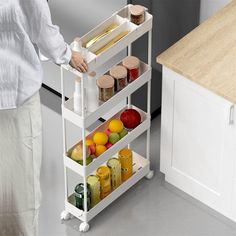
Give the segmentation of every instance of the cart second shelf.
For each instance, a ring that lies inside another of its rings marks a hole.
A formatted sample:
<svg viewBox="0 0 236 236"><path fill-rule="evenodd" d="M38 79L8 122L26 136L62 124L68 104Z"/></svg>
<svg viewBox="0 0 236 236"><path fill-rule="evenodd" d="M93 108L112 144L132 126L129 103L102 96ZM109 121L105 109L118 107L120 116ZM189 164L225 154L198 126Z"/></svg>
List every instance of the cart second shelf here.
<svg viewBox="0 0 236 236"><path fill-rule="evenodd" d="M85 166L79 164L66 155L64 155L64 163L66 167L72 170L76 173L82 176L88 175L95 171L97 168L109 159L115 155L118 151L127 146L127 144L132 142L134 140L149 128L151 123L150 118L147 114L138 108L134 106L130 107L133 108L137 110L141 115L142 119L142 123L134 129L132 130L124 137L116 143L110 148L101 155L95 159L89 165ZM109 122L113 119L119 118L121 113L126 109L128 108L127 106L111 118L97 128L87 136L87 138L92 139L94 133L100 131L105 131L108 127ZM77 144L67 151L70 152Z"/></svg>
<svg viewBox="0 0 236 236"><path fill-rule="evenodd" d="M97 110L91 113L87 113L85 116L84 123L86 129L88 127L95 122L101 117L118 104L124 99L140 88L146 83L151 80L151 67L143 62L141 62L140 67L140 75L136 80L129 84L123 89L117 93L111 98L107 101L103 103L99 106ZM70 99L66 101L64 107L62 104L62 114L64 118L81 128L83 127L83 121L82 117L78 114L74 112L73 103L74 105L73 98L70 98Z"/></svg>
<svg viewBox="0 0 236 236"><path fill-rule="evenodd" d="M132 176L128 180L124 182L115 190L102 200L94 207L87 212L87 220L89 221L109 205L120 196L135 184L141 179L149 173L150 169L150 164L149 160L134 152L133 153L133 170L134 172ZM83 221L85 221L85 212L79 209L75 206L75 198L73 194L66 200L65 205L65 207L66 211L70 213L74 216Z"/></svg>

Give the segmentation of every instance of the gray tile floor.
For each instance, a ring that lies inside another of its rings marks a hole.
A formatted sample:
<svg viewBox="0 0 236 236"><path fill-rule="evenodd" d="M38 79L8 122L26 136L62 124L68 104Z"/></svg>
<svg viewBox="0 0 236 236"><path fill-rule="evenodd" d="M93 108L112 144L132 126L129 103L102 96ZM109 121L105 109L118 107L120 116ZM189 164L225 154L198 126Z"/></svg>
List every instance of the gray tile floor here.
<svg viewBox="0 0 236 236"><path fill-rule="evenodd" d="M143 179L97 216L90 222L91 230L85 234L91 236L102 236L106 235L119 236L124 234L131 236L152 236L156 235L161 236L236 236L236 224L222 216L165 182L163 175L159 172L160 126L160 116L152 122L151 142L152 140L151 151L152 169L155 170L155 177L151 180ZM43 198L40 216L40 236L66 236L84 235L77 230L80 223L78 219L73 219L63 224L60 221L60 213L63 209L64 193L63 170L61 154L61 131L57 128L61 126L59 116L44 106L43 110L44 121L44 157L42 173L42 184ZM144 145L145 136L142 136L133 143L133 147L141 154L145 154ZM51 133L55 134L57 138L52 143L48 136L52 135Z"/></svg>

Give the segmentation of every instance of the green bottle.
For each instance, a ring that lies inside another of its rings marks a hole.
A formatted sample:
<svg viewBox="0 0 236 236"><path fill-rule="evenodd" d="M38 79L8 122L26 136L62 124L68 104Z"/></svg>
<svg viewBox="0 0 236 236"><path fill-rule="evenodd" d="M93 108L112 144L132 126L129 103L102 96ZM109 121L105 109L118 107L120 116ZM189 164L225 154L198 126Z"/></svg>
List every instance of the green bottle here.
<svg viewBox="0 0 236 236"><path fill-rule="evenodd" d="M78 184L75 188L75 195L76 203L76 207L82 210L84 210L84 185L85 184L82 183ZM91 191L89 186L87 183L87 210L89 210L91 206Z"/></svg>

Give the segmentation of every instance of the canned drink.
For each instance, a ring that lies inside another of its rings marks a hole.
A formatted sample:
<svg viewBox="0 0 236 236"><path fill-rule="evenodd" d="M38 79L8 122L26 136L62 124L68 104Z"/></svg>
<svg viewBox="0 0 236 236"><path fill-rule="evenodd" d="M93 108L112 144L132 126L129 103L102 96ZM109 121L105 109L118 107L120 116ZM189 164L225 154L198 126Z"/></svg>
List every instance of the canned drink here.
<svg viewBox="0 0 236 236"><path fill-rule="evenodd" d="M125 181L131 177L133 173L133 154L131 149L126 148L119 151L119 156L118 158L121 164L121 171L122 181Z"/></svg>
<svg viewBox="0 0 236 236"><path fill-rule="evenodd" d="M110 169L106 166L102 166L98 168L96 172L96 175L99 177L101 186L101 199L105 198L105 197L111 193L111 176Z"/></svg>
<svg viewBox="0 0 236 236"><path fill-rule="evenodd" d="M84 210L84 185L85 184L82 183L78 184L75 188L75 193L76 207L82 210ZM87 183L87 210L89 210L91 206L91 193L89 185Z"/></svg>
<svg viewBox="0 0 236 236"><path fill-rule="evenodd" d="M87 182L89 185L91 193L91 208L95 206L95 205L101 201L100 194L100 187L101 189L100 181L99 177L94 175L90 175L89 177L88 175Z"/></svg>
<svg viewBox="0 0 236 236"><path fill-rule="evenodd" d="M112 189L114 190L120 186L122 182L121 177L121 165L120 161L116 158L110 158L112 159L108 160L107 165L110 169L111 175L111 181Z"/></svg>

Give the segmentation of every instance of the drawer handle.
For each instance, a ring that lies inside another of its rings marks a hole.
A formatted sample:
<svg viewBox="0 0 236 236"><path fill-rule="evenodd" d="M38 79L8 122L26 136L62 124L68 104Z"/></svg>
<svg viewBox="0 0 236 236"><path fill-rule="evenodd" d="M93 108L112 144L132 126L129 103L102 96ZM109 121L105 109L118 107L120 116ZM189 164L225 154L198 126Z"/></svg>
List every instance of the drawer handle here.
<svg viewBox="0 0 236 236"><path fill-rule="evenodd" d="M234 123L234 106L233 104L230 108L229 122L230 125L233 125Z"/></svg>

